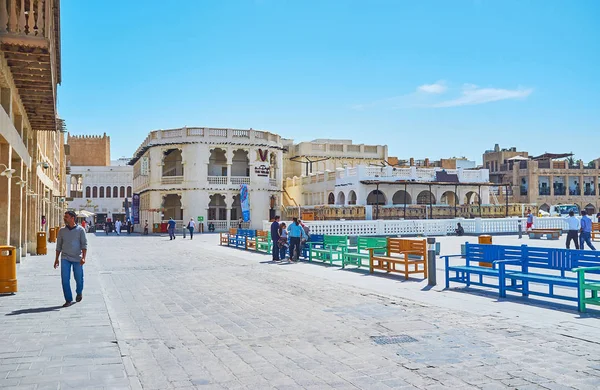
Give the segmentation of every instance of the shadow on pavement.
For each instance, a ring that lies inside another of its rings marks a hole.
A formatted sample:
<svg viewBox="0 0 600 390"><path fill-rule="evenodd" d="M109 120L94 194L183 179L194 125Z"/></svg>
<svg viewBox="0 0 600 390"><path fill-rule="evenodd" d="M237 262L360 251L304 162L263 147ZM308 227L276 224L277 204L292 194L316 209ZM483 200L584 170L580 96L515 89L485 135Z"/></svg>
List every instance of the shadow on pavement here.
<svg viewBox="0 0 600 390"><path fill-rule="evenodd" d="M60 306L42 307L38 308L24 309L20 310L16 310L10 313L6 314L6 316L11 316L25 314L29 314L40 313L44 312L57 311L62 308L62 305Z"/></svg>

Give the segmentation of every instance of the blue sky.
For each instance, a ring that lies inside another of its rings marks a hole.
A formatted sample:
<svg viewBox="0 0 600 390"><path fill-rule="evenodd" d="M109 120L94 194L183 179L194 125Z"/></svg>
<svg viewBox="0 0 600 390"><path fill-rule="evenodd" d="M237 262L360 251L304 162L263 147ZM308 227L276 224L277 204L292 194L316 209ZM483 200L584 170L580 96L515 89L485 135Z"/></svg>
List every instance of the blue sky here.
<svg viewBox="0 0 600 390"><path fill-rule="evenodd" d="M200 0L196 1L120 0L87 1L63 0L61 4L63 83L59 90L59 111L72 134L110 134L113 158L131 156L150 130L194 126L264 129L301 142L317 138L346 138L358 143L388 144L390 156L425 158L463 156L480 161L482 153L496 144L536 153L571 152L586 162L600 156L600 4L595 0L567 1L555 0L520 1L456 0L422 1L382 0Z"/></svg>

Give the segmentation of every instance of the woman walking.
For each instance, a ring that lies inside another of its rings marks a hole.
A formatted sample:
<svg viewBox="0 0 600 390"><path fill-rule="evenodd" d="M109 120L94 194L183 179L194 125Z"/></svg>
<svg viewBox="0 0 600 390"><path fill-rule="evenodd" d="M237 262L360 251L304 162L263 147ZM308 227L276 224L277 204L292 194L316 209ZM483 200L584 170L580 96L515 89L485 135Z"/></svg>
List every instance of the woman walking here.
<svg viewBox="0 0 600 390"><path fill-rule="evenodd" d="M281 261L285 260L286 256L286 253L289 246L288 243L288 233L286 229L286 225L283 221L279 227L279 234L280 238L276 244L279 248L279 260Z"/></svg>

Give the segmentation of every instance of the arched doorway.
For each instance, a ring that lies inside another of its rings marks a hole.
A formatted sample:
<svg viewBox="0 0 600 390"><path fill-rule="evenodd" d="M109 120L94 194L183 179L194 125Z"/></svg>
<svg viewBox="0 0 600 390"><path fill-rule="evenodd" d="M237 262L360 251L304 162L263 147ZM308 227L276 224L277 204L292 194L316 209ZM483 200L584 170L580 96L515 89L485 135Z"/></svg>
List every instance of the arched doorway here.
<svg viewBox="0 0 600 390"><path fill-rule="evenodd" d="M356 194L354 190L352 190L349 192L348 199L348 204L351 205L356 205L357 203L357 198Z"/></svg>
<svg viewBox="0 0 600 390"><path fill-rule="evenodd" d="M210 196L210 201L208 207L209 207L208 214L208 220L227 220L225 196L221 194L214 194Z"/></svg>
<svg viewBox="0 0 600 390"><path fill-rule="evenodd" d="M419 193L417 197L417 204L424 205L432 204L436 204L436 199L433 193L427 190L424 190Z"/></svg>
<svg viewBox="0 0 600 390"><path fill-rule="evenodd" d="M340 191L338 194L337 199L337 204L340 205L344 205L345 203L345 196L344 192Z"/></svg>
<svg viewBox="0 0 600 390"><path fill-rule="evenodd" d="M231 177L250 177L249 165L248 150L238 149L233 152L232 164L232 168Z"/></svg>
<svg viewBox="0 0 600 390"><path fill-rule="evenodd" d="M241 202L240 194L238 194L233 197L233 201L230 214L230 220L232 221L236 221L240 218L242 217Z"/></svg>
<svg viewBox="0 0 600 390"><path fill-rule="evenodd" d="M335 195L333 193L329 193L328 198L328 205L334 205L335 203Z"/></svg>
<svg viewBox="0 0 600 390"><path fill-rule="evenodd" d="M471 191L465 195L465 204L469 205L472 204L479 204L479 196L477 192Z"/></svg>
<svg viewBox="0 0 600 390"><path fill-rule="evenodd" d="M227 160L225 150L218 148L210 150L210 153L208 169L208 176L227 176Z"/></svg>
<svg viewBox="0 0 600 390"><path fill-rule="evenodd" d="M458 201L458 196L452 191L447 191L442 194L441 200L440 198L440 203L445 205L454 206L458 204L459 200Z"/></svg>
<svg viewBox="0 0 600 390"><path fill-rule="evenodd" d="M163 154L163 163L162 176L183 176L182 153L180 149L167 149Z"/></svg>
<svg viewBox="0 0 600 390"><path fill-rule="evenodd" d="M372 190L367 197L367 205L384 205L388 202L386 202L386 198L383 192L379 190Z"/></svg>
<svg viewBox="0 0 600 390"><path fill-rule="evenodd" d="M179 195L175 194L167 194L163 199L164 216L163 219L167 220L171 218L182 221L183 219L183 212L182 208L181 199Z"/></svg>
<svg viewBox="0 0 600 390"><path fill-rule="evenodd" d="M410 194L406 191L402 190L398 190L400 191L395 192L392 198L392 202L394 205L399 204L411 204L412 200Z"/></svg>

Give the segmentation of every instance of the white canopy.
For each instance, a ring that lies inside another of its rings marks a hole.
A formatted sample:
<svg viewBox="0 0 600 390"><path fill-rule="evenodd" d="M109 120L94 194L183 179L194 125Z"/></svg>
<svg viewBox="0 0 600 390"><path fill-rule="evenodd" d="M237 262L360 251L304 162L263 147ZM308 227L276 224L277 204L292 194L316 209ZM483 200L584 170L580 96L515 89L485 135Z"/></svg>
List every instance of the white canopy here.
<svg viewBox="0 0 600 390"><path fill-rule="evenodd" d="M507 159L507 161L515 161L530 160L526 157L522 157L524 156L516 155L518 156L515 156L511 158Z"/></svg>
<svg viewBox="0 0 600 390"><path fill-rule="evenodd" d="M87 211L88 210L79 210L77 213L77 217L83 218L87 218L95 215L95 213Z"/></svg>

